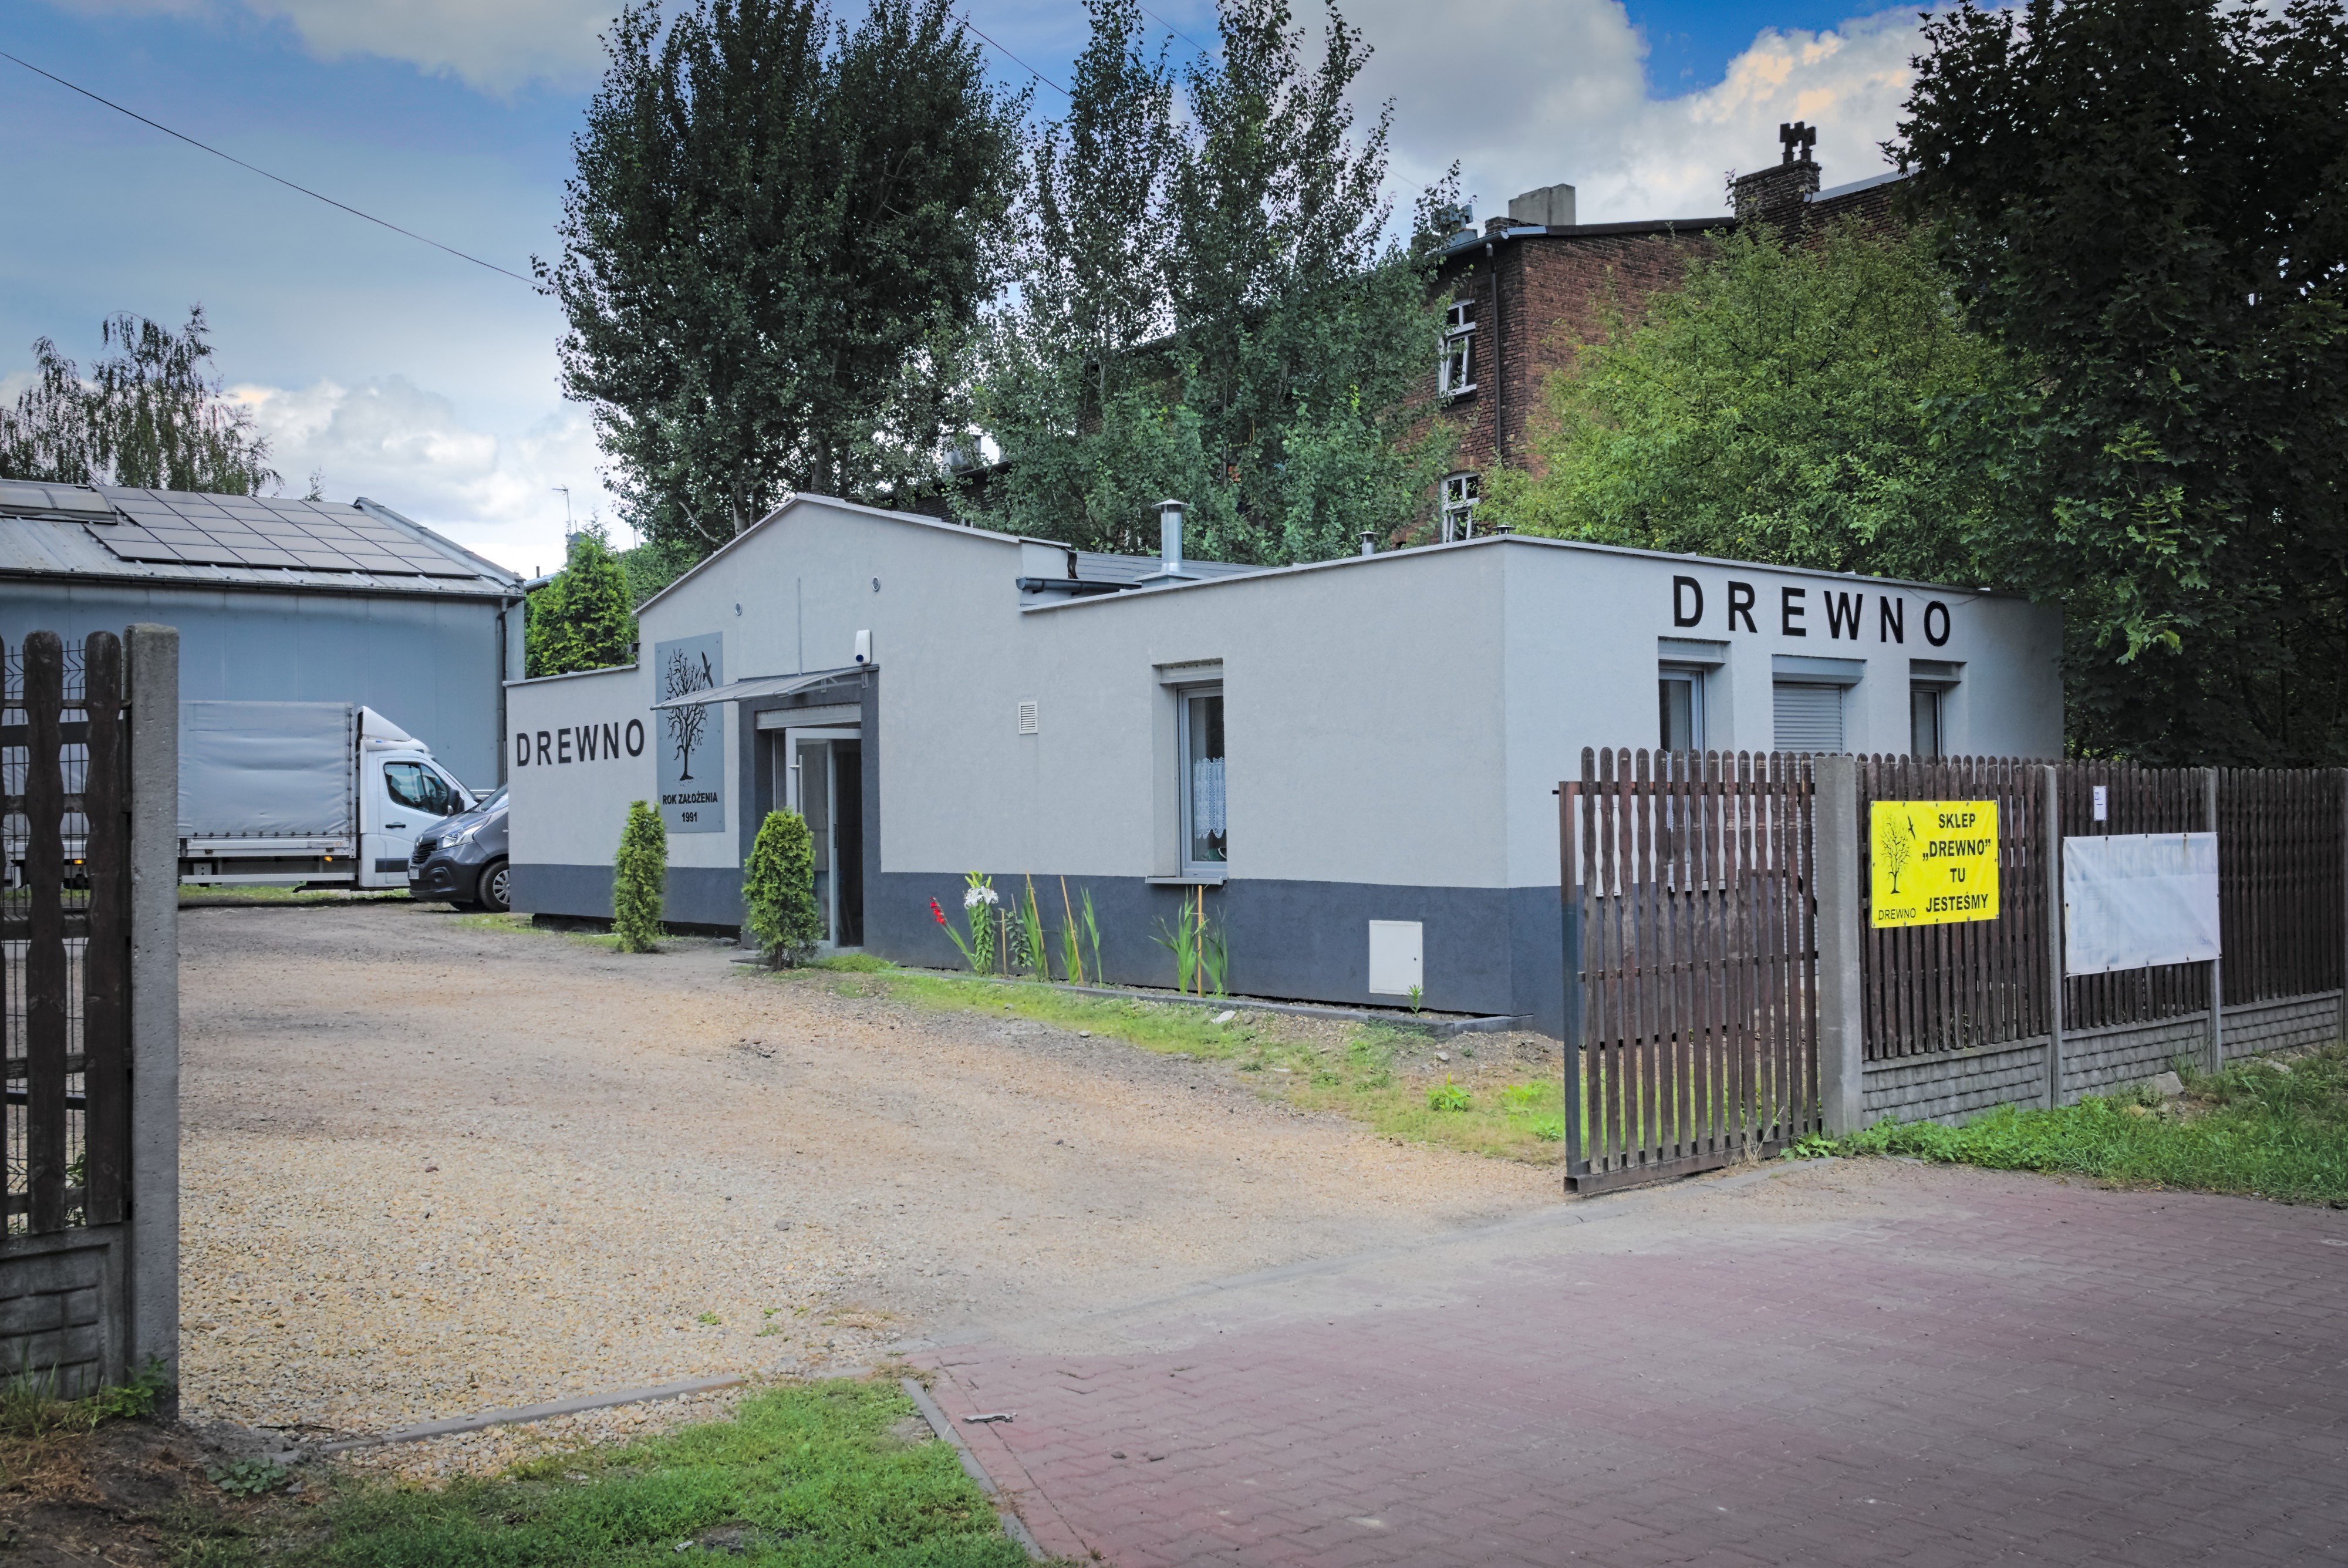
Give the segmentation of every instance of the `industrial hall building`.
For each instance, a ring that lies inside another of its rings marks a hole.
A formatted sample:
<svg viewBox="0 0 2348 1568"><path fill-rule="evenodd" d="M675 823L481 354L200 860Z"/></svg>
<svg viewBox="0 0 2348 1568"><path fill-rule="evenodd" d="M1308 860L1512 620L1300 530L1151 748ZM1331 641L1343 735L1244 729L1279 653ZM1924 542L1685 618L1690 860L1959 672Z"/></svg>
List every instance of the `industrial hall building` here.
<svg viewBox="0 0 2348 1568"><path fill-rule="evenodd" d="M55 630L74 647L90 632L152 621L180 629L183 700L329 701L369 707L423 741L464 783L483 793L501 781L502 681L521 670L522 588L518 576L379 503L364 499L345 503L115 487L0 481L0 637L13 655L30 630Z"/></svg>

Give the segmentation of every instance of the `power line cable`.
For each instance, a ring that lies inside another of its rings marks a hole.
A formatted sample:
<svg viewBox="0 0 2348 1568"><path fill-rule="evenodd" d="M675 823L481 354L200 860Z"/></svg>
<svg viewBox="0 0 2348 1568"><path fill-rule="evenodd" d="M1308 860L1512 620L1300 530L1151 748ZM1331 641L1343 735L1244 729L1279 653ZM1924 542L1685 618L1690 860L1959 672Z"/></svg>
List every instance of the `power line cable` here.
<svg viewBox="0 0 2348 1568"><path fill-rule="evenodd" d="M181 141L285 187L355 216L532 287L538 286L532 279L377 217L252 164L152 119L1 49L0 58L7 59L70 90Z"/></svg>
<svg viewBox="0 0 2348 1568"><path fill-rule="evenodd" d="M1046 77L970 22L965 15L955 18L961 26L983 41L1026 71L1038 81L1073 100L1073 96L1068 89Z"/></svg>
<svg viewBox="0 0 2348 1568"><path fill-rule="evenodd" d="M1138 5L1144 15L1158 22L1176 36L1189 44L1202 54L1208 54L1211 52L1208 47L1182 32L1165 18L1147 7Z"/></svg>

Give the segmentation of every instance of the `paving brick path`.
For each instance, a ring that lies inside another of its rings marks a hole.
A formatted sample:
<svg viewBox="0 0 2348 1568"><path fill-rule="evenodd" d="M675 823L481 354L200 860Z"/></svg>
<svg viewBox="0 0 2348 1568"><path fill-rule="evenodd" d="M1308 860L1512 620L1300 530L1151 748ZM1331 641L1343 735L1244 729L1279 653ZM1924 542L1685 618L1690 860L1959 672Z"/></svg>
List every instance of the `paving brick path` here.
<svg viewBox="0 0 2348 1568"><path fill-rule="evenodd" d="M1570 1205L1457 1241L1261 1276L1123 1311L927 1352L950 1415L1015 1411L1013 1423L959 1428L1047 1550L1138 1568L1174 1563L2079 1564L2341 1563L2348 1554L2348 1213L2188 1195L2122 1192L1976 1171L1836 1164Z"/></svg>

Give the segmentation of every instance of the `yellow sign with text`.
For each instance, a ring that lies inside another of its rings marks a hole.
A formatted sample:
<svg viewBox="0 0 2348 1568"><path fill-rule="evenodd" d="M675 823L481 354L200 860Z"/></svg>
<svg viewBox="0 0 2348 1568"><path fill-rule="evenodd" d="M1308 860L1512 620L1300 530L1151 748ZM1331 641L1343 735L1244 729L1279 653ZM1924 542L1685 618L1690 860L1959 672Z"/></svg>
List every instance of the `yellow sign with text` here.
<svg viewBox="0 0 2348 1568"><path fill-rule="evenodd" d="M1994 919L1999 916L1998 808L1996 801L1924 801L1870 802L1871 927L1900 927Z"/></svg>

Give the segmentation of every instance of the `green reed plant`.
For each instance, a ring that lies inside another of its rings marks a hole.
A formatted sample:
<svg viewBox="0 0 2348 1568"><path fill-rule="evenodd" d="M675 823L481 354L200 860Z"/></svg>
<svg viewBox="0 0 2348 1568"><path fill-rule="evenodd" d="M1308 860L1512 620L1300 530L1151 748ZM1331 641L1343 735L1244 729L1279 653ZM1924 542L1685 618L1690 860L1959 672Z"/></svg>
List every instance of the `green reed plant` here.
<svg viewBox="0 0 2348 1568"><path fill-rule="evenodd" d="M1021 923L1025 963L1040 980L1050 981L1052 976L1044 925L1031 876L1024 879L1024 892L1018 903L1018 916Z"/></svg>
<svg viewBox="0 0 2348 1568"><path fill-rule="evenodd" d="M1078 929L1064 876L1060 881L1064 909L1064 923L1061 929L1063 966L1066 976L1070 984L1082 985L1086 982Z"/></svg>
<svg viewBox="0 0 2348 1568"><path fill-rule="evenodd" d="M1083 890L1081 904L1084 927L1092 960L1091 970L1097 984L1104 982L1106 973L1100 960L1099 931L1089 886Z"/></svg>

